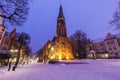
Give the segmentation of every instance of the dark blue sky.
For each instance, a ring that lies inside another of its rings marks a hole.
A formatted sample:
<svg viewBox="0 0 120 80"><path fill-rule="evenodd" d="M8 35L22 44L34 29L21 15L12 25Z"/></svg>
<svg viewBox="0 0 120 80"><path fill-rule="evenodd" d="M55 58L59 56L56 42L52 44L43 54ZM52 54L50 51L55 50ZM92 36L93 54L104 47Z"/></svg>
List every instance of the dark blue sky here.
<svg viewBox="0 0 120 80"><path fill-rule="evenodd" d="M118 32L113 31L112 27L110 30L109 26L111 26L108 24L111 19L114 12L118 5L118 1L120 0L61 0L64 14L66 21L67 30L68 36L69 36L79 29L86 33L88 38L92 39L92 40L106 36L106 33L110 32L114 34ZM60 0L32 0L32 2L30 6L31 8L29 13L28 20L23 27L17 29L18 32L25 32L31 35L31 42L30 46L32 47L33 52L34 52L41 48L47 41L47 40L51 40L54 36L56 32L56 22L59 10L60 4ZM10 28L8 31L9 31L12 29Z"/></svg>

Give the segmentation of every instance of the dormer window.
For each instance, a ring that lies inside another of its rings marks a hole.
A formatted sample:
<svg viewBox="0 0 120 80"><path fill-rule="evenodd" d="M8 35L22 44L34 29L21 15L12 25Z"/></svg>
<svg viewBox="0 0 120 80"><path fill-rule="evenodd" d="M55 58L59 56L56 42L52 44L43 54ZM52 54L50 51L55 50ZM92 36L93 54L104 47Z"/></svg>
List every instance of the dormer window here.
<svg viewBox="0 0 120 80"><path fill-rule="evenodd" d="M107 33L106 39L109 40L107 39L112 39L117 38L115 36L110 33Z"/></svg>

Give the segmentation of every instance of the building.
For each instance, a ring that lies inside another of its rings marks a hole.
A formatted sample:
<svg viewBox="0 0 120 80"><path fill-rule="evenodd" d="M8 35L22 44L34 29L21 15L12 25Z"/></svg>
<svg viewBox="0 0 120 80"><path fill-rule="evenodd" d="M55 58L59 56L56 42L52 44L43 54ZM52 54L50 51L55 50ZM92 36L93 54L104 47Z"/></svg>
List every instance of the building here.
<svg viewBox="0 0 120 80"><path fill-rule="evenodd" d="M72 47L69 40L67 36L67 32L66 28L67 30L66 26L65 19L63 12L62 7L60 4L59 14L57 20L56 32L56 36L50 41L48 41L44 47L44 51L42 52L44 52L43 56L46 58L52 59L55 60L70 60L74 59L72 48Z"/></svg>
<svg viewBox="0 0 120 80"><path fill-rule="evenodd" d="M96 50L96 55L101 55L101 57L99 56L97 57L102 58L120 58L120 35L119 34L113 35L111 33L107 33L107 34L105 38L101 38L97 40L93 41L93 44L90 44L86 46L86 49L89 54L89 50L91 46L95 52Z"/></svg>
<svg viewBox="0 0 120 80"><path fill-rule="evenodd" d="M0 47L0 50L9 50L10 40L9 35L6 31L5 33Z"/></svg>
<svg viewBox="0 0 120 80"><path fill-rule="evenodd" d="M0 47L1 45L3 40L4 34L5 36L6 31L5 27L1 24L0 25Z"/></svg>
<svg viewBox="0 0 120 80"><path fill-rule="evenodd" d="M18 54L18 51L20 44L21 43L16 40L16 36L17 34L16 29L13 29L10 33L6 31L6 30L5 26L2 25L2 21L1 21L0 22L0 55L13 55L10 57L15 58L17 58ZM20 51L20 59L23 59L23 55L25 54L23 54L25 50L23 49L26 49L22 47L22 49ZM1 17L0 20L3 20L2 19ZM0 60L1 62L1 58Z"/></svg>
<svg viewBox="0 0 120 80"><path fill-rule="evenodd" d="M5 26L2 25L2 17L0 17L0 47L1 49L2 42L6 33L6 30ZM0 13L1 16L3 14L1 13Z"/></svg>
<svg viewBox="0 0 120 80"><path fill-rule="evenodd" d="M104 39L104 44L106 47L106 51L108 51L110 59L111 58L120 58L120 36L116 35L112 35L111 33L108 33L105 40Z"/></svg>
<svg viewBox="0 0 120 80"><path fill-rule="evenodd" d="M2 17L0 17L0 66L4 65L5 61L6 62L8 63L9 61L16 62L16 61L19 55L19 61L22 62L27 52L25 52L29 49L25 48L29 46L23 45L22 44L22 48L20 44L22 43L18 40L20 36L18 35L16 29L14 29L10 32L7 32L6 28L7 27L3 26L2 21ZM20 55L19 53L20 51Z"/></svg>

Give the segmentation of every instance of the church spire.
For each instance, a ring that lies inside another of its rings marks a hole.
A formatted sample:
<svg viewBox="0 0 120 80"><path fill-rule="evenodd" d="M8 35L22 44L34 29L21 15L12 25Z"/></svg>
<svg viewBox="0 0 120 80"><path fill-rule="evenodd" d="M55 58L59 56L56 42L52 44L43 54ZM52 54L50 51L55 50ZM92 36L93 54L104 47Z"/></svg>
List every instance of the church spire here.
<svg viewBox="0 0 120 80"><path fill-rule="evenodd" d="M67 36L66 27L65 19L63 13L62 6L60 5L58 18L57 19L57 26L56 33L56 37L63 36Z"/></svg>
<svg viewBox="0 0 120 80"><path fill-rule="evenodd" d="M63 9L62 10L62 5L60 3L59 13L58 18L64 18Z"/></svg>

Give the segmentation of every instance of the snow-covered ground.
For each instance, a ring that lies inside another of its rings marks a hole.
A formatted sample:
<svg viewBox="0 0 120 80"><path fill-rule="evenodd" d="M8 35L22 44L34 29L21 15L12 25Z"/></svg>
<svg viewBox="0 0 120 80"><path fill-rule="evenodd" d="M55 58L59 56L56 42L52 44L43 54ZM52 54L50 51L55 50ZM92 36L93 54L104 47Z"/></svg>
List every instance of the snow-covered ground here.
<svg viewBox="0 0 120 80"><path fill-rule="evenodd" d="M49 64L35 63L23 66L19 65L19 67L15 70L17 71L9 71L8 73L7 68L0 68L0 80L120 80L120 60L116 59L111 59L109 60L105 59L91 60L85 59L87 60L77 60L71 61L71 64Z"/></svg>

